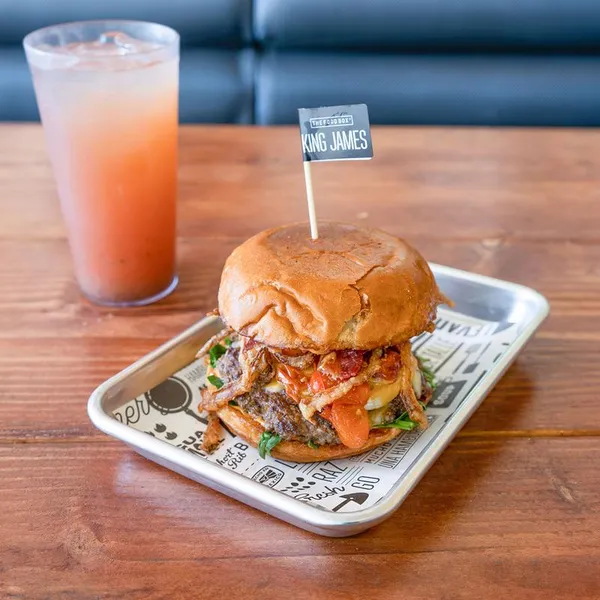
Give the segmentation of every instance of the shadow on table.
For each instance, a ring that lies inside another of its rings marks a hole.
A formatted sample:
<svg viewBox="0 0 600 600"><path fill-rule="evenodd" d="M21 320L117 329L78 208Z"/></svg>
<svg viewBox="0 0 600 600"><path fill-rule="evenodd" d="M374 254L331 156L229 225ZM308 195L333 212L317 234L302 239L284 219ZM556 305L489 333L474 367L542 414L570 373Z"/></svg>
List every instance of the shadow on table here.
<svg viewBox="0 0 600 600"><path fill-rule="evenodd" d="M362 534L360 538L395 536L394 550L398 552L420 552L438 545L439 538L445 535L452 526L454 520L461 515L463 507L472 500L475 487L492 469L497 455L509 438L490 434L497 431L511 431L520 414L532 401L534 393L534 383L517 361L504 376L520 383L518 402L510 402L512 410L506 411L502 405L509 388L495 389L477 411L477 430L470 430L467 435L456 438L442 454L395 514L377 527ZM411 524L404 536L402 522ZM501 410L493 410L492 402L501 406ZM390 551L388 547L383 546L382 551Z"/></svg>
<svg viewBox="0 0 600 600"><path fill-rule="evenodd" d="M142 506L145 516L141 520L151 519L161 536L165 548L202 537L204 548L196 548L200 555L220 556L232 558L236 556L321 556L328 565L322 576L342 577L346 567L335 558L354 555L369 556L370 561L383 554L411 555L429 551L456 550L456 543L451 534L454 525L468 517L466 506L475 496L474 490L493 468L495 459L505 448L506 438L490 437L482 430L481 435L459 438L448 447L396 513L377 527L351 538L327 538L303 531L154 465L124 450L123 460L115 465L112 486L117 495L131 503L131 508ZM514 403L515 411L491 415L495 430L510 430L520 413L531 401L533 385L518 363L506 375L519 382L519 401ZM397 561L395 581L408 566L402 561ZM493 391L493 397L485 401L480 410L485 410L485 402L503 400ZM301 560L295 567L301 571L304 567ZM485 418L479 418L479 425L485 425ZM317 575L312 572L313 583ZM134 542L131 551L138 546Z"/></svg>

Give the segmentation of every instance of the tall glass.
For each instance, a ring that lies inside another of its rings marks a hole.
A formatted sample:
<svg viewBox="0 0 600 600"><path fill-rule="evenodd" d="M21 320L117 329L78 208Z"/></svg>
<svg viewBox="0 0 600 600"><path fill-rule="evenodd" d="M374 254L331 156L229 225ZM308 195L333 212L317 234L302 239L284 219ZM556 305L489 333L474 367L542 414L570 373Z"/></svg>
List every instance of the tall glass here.
<svg viewBox="0 0 600 600"><path fill-rule="evenodd" d="M179 36L174 30L158 24L130 21L92 21L57 25L32 32L23 41L34 84L50 157L66 224L76 277L84 295L96 303L119 306L142 305L158 300L172 291L177 284L175 257Z"/></svg>

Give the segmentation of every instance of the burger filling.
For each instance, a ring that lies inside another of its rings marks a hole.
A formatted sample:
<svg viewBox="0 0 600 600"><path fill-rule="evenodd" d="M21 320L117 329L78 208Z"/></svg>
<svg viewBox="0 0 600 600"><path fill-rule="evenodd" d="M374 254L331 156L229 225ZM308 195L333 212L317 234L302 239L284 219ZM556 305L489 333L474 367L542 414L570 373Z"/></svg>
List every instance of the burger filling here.
<svg viewBox="0 0 600 600"><path fill-rule="evenodd" d="M360 448L366 443L371 428L394 427L407 430L428 427L424 409L432 393L432 375L413 354L410 343L367 351L343 350L320 355L310 353L288 352L264 346L251 339L224 331L209 342L199 354L204 354L207 365L207 385L202 391L201 407L211 412L228 405L247 414L260 423L273 439L303 442L312 447L341 444L351 448Z"/></svg>

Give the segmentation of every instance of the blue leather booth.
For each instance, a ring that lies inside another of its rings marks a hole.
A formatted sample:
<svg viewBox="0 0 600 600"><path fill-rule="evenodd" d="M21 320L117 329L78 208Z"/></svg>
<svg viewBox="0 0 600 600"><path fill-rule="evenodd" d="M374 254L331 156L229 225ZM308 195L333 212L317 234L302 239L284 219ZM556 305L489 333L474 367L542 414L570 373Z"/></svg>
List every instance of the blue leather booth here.
<svg viewBox="0 0 600 600"><path fill-rule="evenodd" d="M183 122L251 123L253 119L253 59L251 23L251 2L247 0L0 0L0 120L39 120L32 86L21 43L27 33L37 28L65 21L110 18L156 21L175 28L181 34L180 115Z"/></svg>
<svg viewBox="0 0 600 600"><path fill-rule="evenodd" d="M426 124L600 126L600 0L117 0L17 0L4 3L0 17L0 120L34 120L38 118L31 85L20 43L25 33L38 27L62 21L107 17L152 20L171 25L181 33L182 45L180 114L182 122L219 122L272 124L297 123L297 107L360 102L367 102L373 123Z"/></svg>

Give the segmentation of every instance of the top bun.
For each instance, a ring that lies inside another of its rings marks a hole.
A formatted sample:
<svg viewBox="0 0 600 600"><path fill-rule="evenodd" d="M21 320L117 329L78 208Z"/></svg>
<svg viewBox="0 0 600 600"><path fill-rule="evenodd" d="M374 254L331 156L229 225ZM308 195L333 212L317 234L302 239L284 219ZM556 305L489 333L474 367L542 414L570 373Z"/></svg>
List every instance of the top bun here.
<svg viewBox="0 0 600 600"><path fill-rule="evenodd" d="M319 226L319 239L311 240L308 223L298 223L263 231L236 248L227 260L222 275L218 298L220 315L231 328L264 344L281 349L298 349L321 354L332 350L347 349L367 350L401 343L433 327L437 306L445 301L427 263L417 251L404 241L382 231L333 222L321 222Z"/></svg>

